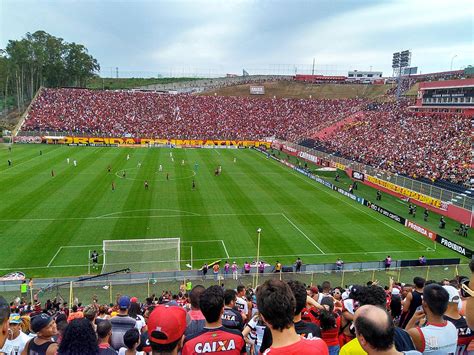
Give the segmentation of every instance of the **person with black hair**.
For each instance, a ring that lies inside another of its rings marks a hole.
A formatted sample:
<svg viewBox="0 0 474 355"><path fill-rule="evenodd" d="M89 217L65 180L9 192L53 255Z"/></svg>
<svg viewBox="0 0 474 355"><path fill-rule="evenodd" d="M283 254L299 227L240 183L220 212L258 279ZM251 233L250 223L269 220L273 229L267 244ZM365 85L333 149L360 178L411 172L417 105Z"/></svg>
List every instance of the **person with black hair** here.
<svg viewBox="0 0 474 355"><path fill-rule="evenodd" d="M408 293L402 303L402 315L400 321L400 328L406 328L407 323L408 323L416 311L418 307L422 306L422 301L423 289L426 282L424 278L418 277L414 277L413 282L416 288L412 292Z"/></svg>
<svg viewBox="0 0 474 355"><path fill-rule="evenodd" d="M356 334L356 338L365 352L370 355L380 354L391 355L402 354L396 350L394 342L395 328L392 318L383 308L372 305L364 305L357 309L355 313L354 324ZM421 355L418 351L408 351L403 354Z"/></svg>
<svg viewBox="0 0 474 355"><path fill-rule="evenodd" d="M297 303L292 290L285 282L277 280L267 280L264 284L258 287L257 292L257 306L261 315L271 332L272 336L272 346L265 351L265 354L286 354L284 355L299 354L303 355L308 354L328 354L328 349L325 343L319 338L306 339L297 334L294 325L294 319Z"/></svg>
<svg viewBox="0 0 474 355"><path fill-rule="evenodd" d="M423 291L422 310L417 310L411 319L408 323L406 328L412 339L416 347L420 352L439 355L444 354L455 354L456 352L458 335L456 327L450 322L444 319L443 315L447 309L449 300L449 294L440 284L431 284L424 287ZM424 326L421 325L422 319L425 319Z"/></svg>
<svg viewBox="0 0 474 355"><path fill-rule="evenodd" d="M97 342L97 338L91 323L85 317L80 319L75 319L69 323L65 331L57 352L58 355L77 355L86 354L93 355L97 354L99 350Z"/></svg>
<svg viewBox="0 0 474 355"><path fill-rule="evenodd" d="M213 285L206 289L202 294L200 298L200 308L205 318L205 326L202 331L189 337L186 337L184 343L182 351L182 355L201 353L207 353L224 352L228 354L246 354L245 342L241 333L235 330L223 327L221 318L224 311L224 292L221 287L217 285Z"/></svg>
<svg viewBox="0 0 474 355"><path fill-rule="evenodd" d="M10 312L10 308L6 300L1 296L0 297L0 348L4 348L3 347L8 337L9 321Z"/></svg>
<svg viewBox="0 0 474 355"><path fill-rule="evenodd" d="M97 330L96 330L98 338L99 355L117 355L117 353L110 345L110 338L112 334L112 326L109 320L102 320L97 326Z"/></svg>
<svg viewBox="0 0 474 355"><path fill-rule="evenodd" d="M51 339L56 336L58 332L55 320L52 317L45 313L40 313L31 319L30 327L32 332L36 334L36 337L30 340L25 347L21 355L56 355L58 348L58 344ZM90 325L89 320L84 321Z"/></svg>
<svg viewBox="0 0 474 355"><path fill-rule="evenodd" d="M140 344L140 335L139 331L135 328L126 331L123 337L123 341L125 345L126 346L119 349L118 355L146 355L144 354L146 353L137 351L137 349Z"/></svg>
<svg viewBox="0 0 474 355"><path fill-rule="evenodd" d="M228 289L224 291L224 302L225 304L224 311L221 317L222 319L222 325L227 328L242 331L244 327L244 322L242 316L240 312L236 307L237 293L234 289Z"/></svg>
<svg viewBox="0 0 474 355"><path fill-rule="evenodd" d="M185 332L185 336L188 337L194 334L199 332L203 329L205 324L205 320L204 316L201 311L199 304L201 295L205 291L205 287L201 285L195 285L192 289L189 295L191 309L188 313L190 320L189 324L188 324Z"/></svg>
<svg viewBox="0 0 474 355"><path fill-rule="evenodd" d="M301 319L301 311L305 308L307 301L307 294L305 286L300 282L291 280L286 282L292 291L295 298L296 304L294 312L293 322L296 333L306 338L311 339L315 337L321 337L321 331L319 326L315 324L310 322L306 322ZM268 327L264 330L264 334L261 346L260 351L263 352L272 345L272 333Z"/></svg>

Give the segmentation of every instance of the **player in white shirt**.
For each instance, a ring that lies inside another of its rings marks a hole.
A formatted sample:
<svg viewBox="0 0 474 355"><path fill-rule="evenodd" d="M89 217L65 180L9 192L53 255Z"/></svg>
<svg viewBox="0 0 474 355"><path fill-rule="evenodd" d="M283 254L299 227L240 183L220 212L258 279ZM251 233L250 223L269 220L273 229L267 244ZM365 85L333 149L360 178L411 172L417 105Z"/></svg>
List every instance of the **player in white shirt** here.
<svg viewBox="0 0 474 355"><path fill-rule="evenodd" d="M10 315L9 322L8 337L2 349L0 349L0 353L8 355L17 355L21 353L29 340L30 340L30 337L21 331L21 325L22 321L19 314L14 313Z"/></svg>
<svg viewBox="0 0 474 355"><path fill-rule="evenodd" d="M181 165L184 166L185 164L185 160L182 160Z"/></svg>
<svg viewBox="0 0 474 355"><path fill-rule="evenodd" d="M77 162L74 158L73 163L73 164L76 168L77 166Z"/></svg>
<svg viewBox="0 0 474 355"><path fill-rule="evenodd" d="M68 165L70 162L70 158L67 158L66 160Z"/></svg>
<svg viewBox="0 0 474 355"><path fill-rule="evenodd" d="M161 164L159 166L159 172L162 172L163 168Z"/></svg>

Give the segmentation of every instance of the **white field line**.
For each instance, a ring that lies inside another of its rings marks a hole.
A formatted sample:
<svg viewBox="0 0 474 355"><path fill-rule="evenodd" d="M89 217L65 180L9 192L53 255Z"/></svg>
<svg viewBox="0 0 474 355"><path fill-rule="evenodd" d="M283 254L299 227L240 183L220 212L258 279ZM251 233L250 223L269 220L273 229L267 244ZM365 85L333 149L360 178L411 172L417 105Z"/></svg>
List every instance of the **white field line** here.
<svg viewBox="0 0 474 355"><path fill-rule="evenodd" d="M214 148L213 151L214 151L219 155L221 155L221 153L217 150L221 148Z"/></svg>
<svg viewBox="0 0 474 355"><path fill-rule="evenodd" d="M322 249L311 240L298 226L294 223L283 213L281 215L298 231L314 246L324 255L325 253Z"/></svg>
<svg viewBox="0 0 474 355"><path fill-rule="evenodd" d="M345 197L340 197L338 193L334 194L329 193L329 191L326 191L327 188L312 180L304 177L300 174L275 161L274 162L283 169L284 169L308 184L329 195L340 200L342 202L349 206L350 206L356 209L370 217L382 223L388 227L405 236L411 239L417 243L427 248L431 247L425 244L411 236L395 228L386 222L376 217L363 209L359 208L358 204L354 204L347 202ZM267 160L257 152L255 151L261 158Z"/></svg>
<svg viewBox="0 0 474 355"><path fill-rule="evenodd" d="M348 255L376 254L383 255L400 253L409 254L419 254L422 250L402 250L398 251L385 251L361 252L339 253L327 253L323 256L341 256ZM31 270L51 268L62 268L87 267L89 264L80 264L76 265L59 265L45 266L23 267L0 268L0 270L5 271L16 269L25 270ZM263 259L267 258L296 257L296 256L303 257L318 256L322 256L324 254L316 253L309 254L296 254L274 255L264 255L260 257ZM137 264L148 263L167 263L170 261L150 261L148 262L136 262L120 263L108 264L111 265ZM253 256L249 256L233 257L233 259L245 259L249 260L255 258L254 254ZM205 259L193 259L193 261L209 261L209 258ZM436 252L433 250L423 250L423 252ZM182 259L183 263L190 260Z"/></svg>
<svg viewBox="0 0 474 355"><path fill-rule="evenodd" d="M230 216L272 216L281 215L281 212L271 212L269 213L227 213L205 214L191 214L162 215L140 216L106 216L84 217L76 217L54 218L35 218L13 219L0 219L0 222L27 222L50 221L56 221L79 220L93 220L116 219L132 219L155 218L167 218L190 217L207 217Z"/></svg>
<svg viewBox="0 0 474 355"><path fill-rule="evenodd" d="M60 252L62 249L62 247L59 247L57 251L52 258L48 264L47 267L50 267L56 257Z"/></svg>
<svg viewBox="0 0 474 355"><path fill-rule="evenodd" d="M132 210L122 211L110 213L95 217L96 218L103 218L115 215L117 215L134 212L153 211L168 211L182 213L186 213L192 215L200 215L198 214L193 212L181 210L167 209L135 209L137 210Z"/></svg>
<svg viewBox="0 0 474 355"><path fill-rule="evenodd" d="M222 240L219 241L221 242L223 247L226 254L227 259L231 258L230 257L228 252L224 241Z"/></svg>

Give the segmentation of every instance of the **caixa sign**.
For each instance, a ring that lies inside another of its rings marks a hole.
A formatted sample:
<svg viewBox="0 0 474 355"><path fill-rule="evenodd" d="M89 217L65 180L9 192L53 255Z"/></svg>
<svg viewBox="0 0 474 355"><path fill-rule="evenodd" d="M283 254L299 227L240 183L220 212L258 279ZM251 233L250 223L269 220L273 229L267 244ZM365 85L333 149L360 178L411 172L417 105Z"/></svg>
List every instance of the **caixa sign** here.
<svg viewBox="0 0 474 355"><path fill-rule="evenodd" d="M353 170L352 173L352 177L357 180L364 181L365 177L365 175L363 173L356 171Z"/></svg>

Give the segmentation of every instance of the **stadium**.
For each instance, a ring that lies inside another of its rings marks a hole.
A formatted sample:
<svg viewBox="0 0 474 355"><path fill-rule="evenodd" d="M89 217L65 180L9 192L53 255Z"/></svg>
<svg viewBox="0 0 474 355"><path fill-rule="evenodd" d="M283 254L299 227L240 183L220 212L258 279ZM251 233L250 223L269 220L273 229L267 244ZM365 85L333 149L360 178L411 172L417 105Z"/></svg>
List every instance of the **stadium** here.
<svg viewBox="0 0 474 355"><path fill-rule="evenodd" d="M59 40L43 31L28 34L20 41L10 40L0 59L3 90L0 145L0 240L0 321L9 323L1 317L2 301L7 301L10 312L34 322L35 317L67 317L68 329L76 318L87 318L97 327L102 305L108 317L137 306L136 322L142 319L144 327L136 326L144 342L139 349L149 354L161 352L144 320L164 303L197 312L211 329L204 304L196 306L195 285L226 302L220 325L235 316L224 313L231 308L244 317L237 336L248 342L248 354L266 347L245 332L257 332L248 320L258 317L257 304L275 340L270 349L278 349L277 330L265 308L264 293L291 291L298 310L298 286L303 287L308 297L300 316L281 329L294 329L301 320L318 325L325 350L310 353L371 353L358 334L349 332L358 305L379 305L366 300L381 291L385 316L413 344L403 349L396 340L386 346L401 351L420 350L419 339L409 331L424 326L412 323L416 295L425 294L427 323L437 319L428 304L430 284L456 293L463 322L455 341L459 355L474 352L474 335L469 317L474 307L469 297L474 245L472 235L474 203L472 132L474 112L474 72L471 66L459 69L441 70L424 74L411 64L413 51L393 52L391 74L375 69L328 73L315 71L315 64L305 73L267 73L243 69L242 75L231 74L205 77L123 78L102 75L98 62L80 45L65 43L65 66L21 57L20 45L28 44L38 59L40 44ZM112 321L111 340L104 341L117 350L129 347L122 335L116 340ZM180 353L199 353L192 337L187 333ZM324 313L329 309L335 320L336 338L324 324ZM70 56L80 55L84 68L71 68ZM355 338L362 352L342 352ZM227 291L236 289L237 301L227 304ZM44 330L26 325L22 332L34 334ZM52 337L64 354L66 345ZM327 295L332 306L321 307ZM243 298L246 311L236 304ZM93 307L93 319L86 316Z"/></svg>

